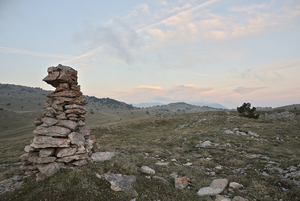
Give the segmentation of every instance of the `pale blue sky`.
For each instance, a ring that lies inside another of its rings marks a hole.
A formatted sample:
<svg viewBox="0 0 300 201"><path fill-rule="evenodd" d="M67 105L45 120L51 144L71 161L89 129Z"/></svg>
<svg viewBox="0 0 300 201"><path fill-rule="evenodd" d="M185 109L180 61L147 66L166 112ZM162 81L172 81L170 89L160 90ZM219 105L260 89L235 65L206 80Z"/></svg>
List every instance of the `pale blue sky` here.
<svg viewBox="0 0 300 201"><path fill-rule="evenodd" d="M165 0L137 1L130 0L122 1L94 1L66 0L62 1L14 0L0 0L0 83L6 83L53 89L41 81L46 75L47 67L60 64L71 66L79 71L79 83L84 94L112 98L129 103L152 102L161 102L166 103L180 101L192 102L203 101L220 103L229 108L234 108L245 102L250 102L255 106L278 106L296 103L300 103L300 0L251 0L187 0L169 1Z"/></svg>

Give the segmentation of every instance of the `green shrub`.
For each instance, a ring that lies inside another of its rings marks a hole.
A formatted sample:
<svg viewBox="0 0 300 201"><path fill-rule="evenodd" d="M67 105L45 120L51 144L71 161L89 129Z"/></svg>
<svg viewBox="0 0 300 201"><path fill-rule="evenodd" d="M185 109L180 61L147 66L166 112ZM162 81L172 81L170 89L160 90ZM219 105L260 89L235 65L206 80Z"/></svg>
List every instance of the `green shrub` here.
<svg viewBox="0 0 300 201"><path fill-rule="evenodd" d="M255 114L254 112L256 111L256 107L252 107L252 110L251 107L251 103L244 103L241 107L237 107L237 109L241 117L242 116L244 117L257 119L259 118L259 114Z"/></svg>

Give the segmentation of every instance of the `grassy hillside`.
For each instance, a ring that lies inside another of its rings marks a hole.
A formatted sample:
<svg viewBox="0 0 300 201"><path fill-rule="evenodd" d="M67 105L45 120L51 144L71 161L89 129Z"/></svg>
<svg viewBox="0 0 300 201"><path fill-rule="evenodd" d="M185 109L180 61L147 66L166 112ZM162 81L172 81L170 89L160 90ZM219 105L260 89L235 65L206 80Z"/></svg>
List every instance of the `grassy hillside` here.
<svg viewBox="0 0 300 201"><path fill-rule="evenodd" d="M22 187L13 192L2 195L2 200L89 200L129 200L137 196L137 200L215 200L214 196L199 197L196 193L201 187L207 187L214 178L225 178L232 182L237 182L243 185L244 189L236 190L226 188L222 194L232 198L236 196L241 196L250 200L299 200L300 182L299 172L300 168L300 140L300 117L285 118L281 117L275 118L261 117L257 120L239 117L237 112L211 111L207 112L174 115L159 117L155 116L147 118L133 119L111 122L103 122L92 128L92 134L96 135L102 151L113 151L117 154L112 160L100 163L91 163L81 168L60 170L55 176L40 182L36 183L33 176L26 178ZM109 172L136 176L137 180L134 186L139 196L129 192L114 192L110 189L110 185L106 180L97 178L94 173L101 174ZM8 163L18 162L17 157L21 155L26 140L30 141L30 137L19 139L13 138L6 138L0 146L6 148L1 150L1 163ZM189 188L179 190L174 188L174 179L170 176L174 171L180 176L187 176L190 180ZM144 165L149 166L156 171L156 175L164 178L171 183L167 184L160 180L152 178L148 179L146 174L139 172L139 168ZM15 174L22 174L13 164L10 168L2 169L0 179L8 178ZM238 132L248 132L248 130L260 136L236 134ZM159 161L168 162L169 166L158 166L154 164ZM212 145L204 147L199 146L205 141L210 141ZM225 134L226 130L234 131L235 133ZM193 165L187 166L188 161Z"/></svg>
<svg viewBox="0 0 300 201"><path fill-rule="evenodd" d="M129 200L135 197L139 200L215 200L214 196L199 197L196 193L201 187L209 186L213 179L220 178L225 178L232 182L238 182L245 187L239 190L233 190L227 187L221 194L230 198L241 196L250 200L300 200L299 194L300 190L300 117L293 115L271 115L285 110L281 108L271 111L260 111L261 116L258 120L239 117L236 111L215 111L211 108L198 107L182 103L178 103L144 109L136 108L124 103L108 98L102 99L87 96L89 103L86 108L89 112L87 122L91 129L91 134L95 135L101 147L101 151L112 151L116 153L112 160L99 163L90 163L85 166L74 169L63 169L49 179L36 183L34 175L23 179L23 186L13 192L1 195L0 200ZM26 88L22 91L22 86L16 86L20 89L15 91L0 84L0 182L15 175L25 175L20 170L20 157L24 152L24 146L29 144L33 137L32 132L34 128L32 122L40 111L46 92L38 88ZM133 187L138 191L138 196L130 192L115 192L110 189L110 185L106 180L97 178L95 172L100 175L107 172L137 176L137 180ZM190 181L189 188L179 190L174 188L174 180L171 175L174 171L180 176L187 176ZM144 165L148 166L156 171L155 175L165 178L170 184L165 183L155 178L146 178L146 174L140 172L139 168ZM169 166L156 166L155 162L168 162ZM204 147L200 146L205 141L210 141L211 145ZM298 108L289 111L299 115ZM248 130L258 135L249 135ZM227 135L228 130L234 132Z"/></svg>

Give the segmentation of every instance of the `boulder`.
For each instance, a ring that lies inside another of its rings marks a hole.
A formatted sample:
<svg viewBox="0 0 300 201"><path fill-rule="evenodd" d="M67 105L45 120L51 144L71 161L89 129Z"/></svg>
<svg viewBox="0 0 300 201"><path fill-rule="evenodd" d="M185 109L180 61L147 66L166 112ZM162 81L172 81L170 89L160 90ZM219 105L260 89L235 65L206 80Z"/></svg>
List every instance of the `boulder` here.
<svg viewBox="0 0 300 201"><path fill-rule="evenodd" d="M224 189L227 185L228 184L228 180L226 179L215 179L210 185L209 187L205 187L200 189L197 193L197 195L201 196L214 195L220 194Z"/></svg>
<svg viewBox="0 0 300 201"><path fill-rule="evenodd" d="M115 155L114 152L95 152L97 153L93 153L91 156L91 159L95 162L100 162L108 160L112 160L110 159Z"/></svg>

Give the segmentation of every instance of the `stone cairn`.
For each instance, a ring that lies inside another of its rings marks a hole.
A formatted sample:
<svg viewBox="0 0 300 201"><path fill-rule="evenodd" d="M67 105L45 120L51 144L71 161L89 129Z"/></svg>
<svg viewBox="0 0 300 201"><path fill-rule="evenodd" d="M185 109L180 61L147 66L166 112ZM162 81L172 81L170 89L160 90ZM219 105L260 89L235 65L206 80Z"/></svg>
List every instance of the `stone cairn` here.
<svg viewBox="0 0 300 201"><path fill-rule="evenodd" d="M90 130L85 122L88 112L82 107L88 103L85 99L80 90L80 86L77 82L77 71L70 67L59 64L57 67L48 67L48 75L42 80L56 88L55 91L47 95L48 99L45 100L42 113L34 120L34 125L38 127L33 131L34 137L30 145L25 146L25 153L20 157L24 162L20 169L36 173L36 180L42 180L53 175L61 168L86 165L92 153L99 151L99 146L94 136L90 134Z"/></svg>

